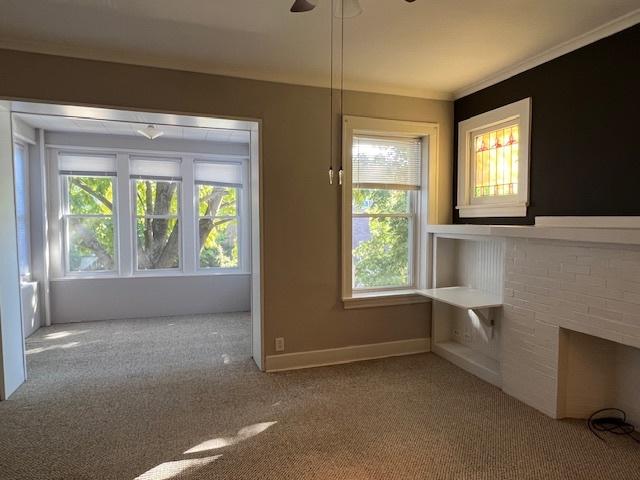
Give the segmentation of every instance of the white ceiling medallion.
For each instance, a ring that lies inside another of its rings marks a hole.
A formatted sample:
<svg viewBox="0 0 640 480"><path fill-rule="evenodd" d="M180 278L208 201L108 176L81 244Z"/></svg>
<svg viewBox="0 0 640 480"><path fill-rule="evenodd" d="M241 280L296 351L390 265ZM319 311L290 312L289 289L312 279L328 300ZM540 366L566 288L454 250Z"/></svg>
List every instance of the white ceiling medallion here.
<svg viewBox="0 0 640 480"><path fill-rule="evenodd" d="M343 0L342 2L339 0L335 3L334 12L335 17L340 18L353 18L361 14L362 14L363 10L358 0Z"/></svg>
<svg viewBox="0 0 640 480"><path fill-rule="evenodd" d="M159 129L154 125L149 124L146 128L137 130L137 134L138 133L143 136L150 140L153 140L163 135L164 133L163 131Z"/></svg>

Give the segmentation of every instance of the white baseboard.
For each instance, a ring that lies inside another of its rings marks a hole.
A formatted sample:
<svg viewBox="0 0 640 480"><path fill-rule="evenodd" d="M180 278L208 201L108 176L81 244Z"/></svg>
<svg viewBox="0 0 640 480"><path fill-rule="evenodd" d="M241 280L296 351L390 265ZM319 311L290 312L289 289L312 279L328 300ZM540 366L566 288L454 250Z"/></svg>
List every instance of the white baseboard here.
<svg viewBox="0 0 640 480"><path fill-rule="evenodd" d="M360 345L331 349L310 351L276 355L270 355L266 357L266 372L273 372L309 368L354 362L388 357L408 355L429 352L431 343L428 337L372 344Z"/></svg>

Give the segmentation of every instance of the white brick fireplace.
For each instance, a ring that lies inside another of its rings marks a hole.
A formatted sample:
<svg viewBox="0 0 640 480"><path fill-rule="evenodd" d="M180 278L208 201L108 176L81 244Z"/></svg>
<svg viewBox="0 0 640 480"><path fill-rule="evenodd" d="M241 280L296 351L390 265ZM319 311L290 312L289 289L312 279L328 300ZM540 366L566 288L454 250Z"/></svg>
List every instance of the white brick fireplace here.
<svg viewBox="0 0 640 480"><path fill-rule="evenodd" d="M502 290L493 292L502 296L502 309L495 309L495 333L490 337L465 335L469 370L485 378L473 368L473 363L492 365L499 380L493 382L509 394L555 418L584 418L597 409L612 406L624 409L636 423L640 423L640 231L600 229L526 227L451 226L432 226L434 256L438 256L438 242L446 254L442 259L434 258L434 287L452 287L451 278L446 285L441 284L443 262L464 262L464 268L456 267L456 271L503 271L497 278ZM434 342L442 341L442 324L460 325L460 316L473 316L472 311L444 308L434 301ZM461 286L486 290L485 285L475 284L475 275L466 274L455 279ZM500 245L504 255L491 254L496 245ZM466 246L470 242L484 246L479 249ZM474 257L467 252L483 250ZM455 242L455 248L442 247ZM456 361L463 369L467 365Z"/></svg>

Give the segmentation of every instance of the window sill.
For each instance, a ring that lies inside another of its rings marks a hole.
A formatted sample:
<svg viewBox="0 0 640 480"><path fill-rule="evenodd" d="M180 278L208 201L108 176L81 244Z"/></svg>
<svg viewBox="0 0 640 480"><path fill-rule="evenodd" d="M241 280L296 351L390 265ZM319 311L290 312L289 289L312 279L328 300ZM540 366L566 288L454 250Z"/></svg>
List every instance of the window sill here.
<svg viewBox="0 0 640 480"><path fill-rule="evenodd" d="M350 297L343 297L344 309L351 309L370 308L386 306L402 305L424 303L430 302L430 299L426 298L415 293L415 290L393 290L395 291L373 292L355 294Z"/></svg>
<svg viewBox="0 0 640 480"><path fill-rule="evenodd" d="M459 216L462 218L498 217L525 217L527 214L527 203L511 203L509 204L495 204L467 205L457 206L456 208L459 212Z"/></svg>

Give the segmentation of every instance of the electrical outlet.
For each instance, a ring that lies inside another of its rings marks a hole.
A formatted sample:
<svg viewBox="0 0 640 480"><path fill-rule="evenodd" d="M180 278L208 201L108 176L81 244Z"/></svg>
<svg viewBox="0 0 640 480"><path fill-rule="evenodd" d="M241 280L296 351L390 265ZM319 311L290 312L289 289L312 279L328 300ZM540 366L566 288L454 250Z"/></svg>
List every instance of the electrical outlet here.
<svg viewBox="0 0 640 480"><path fill-rule="evenodd" d="M282 337L278 337L276 338L275 339L275 349L277 352L281 352L285 351L285 347L284 338Z"/></svg>

